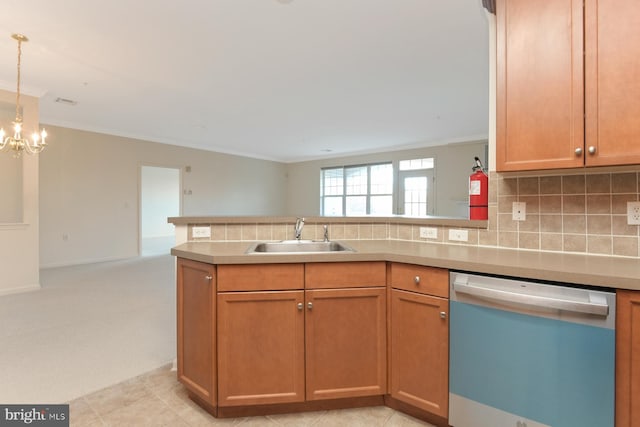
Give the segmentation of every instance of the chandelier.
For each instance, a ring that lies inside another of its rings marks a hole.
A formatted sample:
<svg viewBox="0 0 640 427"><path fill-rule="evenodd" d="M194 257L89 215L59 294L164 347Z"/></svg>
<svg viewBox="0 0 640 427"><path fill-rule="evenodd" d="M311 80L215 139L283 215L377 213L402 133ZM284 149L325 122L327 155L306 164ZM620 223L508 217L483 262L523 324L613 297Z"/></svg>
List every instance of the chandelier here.
<svg viewBox="0 0 640 427"><path fill-rule="evenodd" d="M16 107L16 117L13 123L13 136L5 136L5 130L0 127L0 152L7 147L14 152L14 157L20 157L21 153L25 151L30 154L39 154L47 145L46 140L47 134L45 128L39 133L33 133L31 139L22 138L23 124L22 115L20 106L21 52L21 44L28 41L27 37L21 34L12 34L11 37L17 41L18 45L17 78Z"/></svg>

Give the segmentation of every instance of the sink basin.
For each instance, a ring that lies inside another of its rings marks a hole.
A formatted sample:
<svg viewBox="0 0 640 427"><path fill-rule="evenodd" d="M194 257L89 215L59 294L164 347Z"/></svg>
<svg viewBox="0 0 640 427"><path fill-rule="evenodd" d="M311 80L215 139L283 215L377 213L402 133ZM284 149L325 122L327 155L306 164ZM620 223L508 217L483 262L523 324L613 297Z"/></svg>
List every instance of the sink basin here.
<svg viewBox="0 0 640 427"><path fill-rule="evenodd" d="M248 254L257 253L261 254L266 253L274 253L278 254L287 253L316 253L339 252L355 252L353 249L341 243L334 241L325 242L327 241L297 240L285 240L287 241L273 242L262 242L256 243L250 246L246 253Z"/></svg>

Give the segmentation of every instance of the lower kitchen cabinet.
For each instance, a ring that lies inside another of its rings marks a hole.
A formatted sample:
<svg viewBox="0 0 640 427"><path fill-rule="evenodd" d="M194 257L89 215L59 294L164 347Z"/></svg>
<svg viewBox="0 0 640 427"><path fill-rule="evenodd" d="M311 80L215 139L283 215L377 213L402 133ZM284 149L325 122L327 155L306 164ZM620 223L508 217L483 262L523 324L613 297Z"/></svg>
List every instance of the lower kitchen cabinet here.
<svg viewBox="0 0 640 427"><path fill-rule="evenodd" d="M313 400L382 395L386 393L386 290L383 286L372 288L328 289L306 290L305 297L307 306L306 319L306 400Z"/></svg>
<svg viewBox="0 0 640 427"><path fill-rule="evenodd" d="M240 292L218 293L218 389L220 406L236 406L304 402L305 371L304 356L304 311L302 307L304 291Z"/></svg>
<svg viewBox="0 0 640 427"><path fill-rule="evenodd" d="M216 348L215 326L216 300L215 282L216 272L215 266L209 264L178 258L177 265L177 378L188 390L207 403L216 406L216 376L215 368Z"/></svg>
<svg viewBox="0 0 640 427"><path fill-rule="evenodd" d="M449 355L448 294L448 270L397 263L390 263L389 280L392 287L390 294L390 393L393 398L443 418L448 418L448 359Z"/></svg>
<svg viewBox="0 0 640 427"><path fill-rule="evenodd" d="M447 418L448 414L448 323L447 319L448 303L447 299L393 289L391 293L391 377L390 392L392 397L439 416Z"/></svg>
<svg viewBox="0 0 640 427"><path fill-rule="evenodd" d="M328 263L311 267L309 275L301 276L306 265L266 266L278 273L282 280L275 281L272 286L282 289L271 291L256 291L267 278L256 271L259 266L219 266L218 289L233 290L218 293L217 349L218 353L218 405L222 407L291 403L315 400L373 396L381 396L386 393L387 365L385 263L351 263L352 271L367 271L366 278L359 281L340 274L349 263ZM306 284L306 277L322 289L302 289ZM374 280L370 279L372 264L381 275ZM334 289L323 288L330 285L338 288ZM288 290L296 286L299 290Z"/></svg>
<svg viewBox="0 0 640 427"><path fill-rule="evenodd" d="M616 427L632 427L640 425L640 321L640 291L617 290L616 313Z"/></svg>

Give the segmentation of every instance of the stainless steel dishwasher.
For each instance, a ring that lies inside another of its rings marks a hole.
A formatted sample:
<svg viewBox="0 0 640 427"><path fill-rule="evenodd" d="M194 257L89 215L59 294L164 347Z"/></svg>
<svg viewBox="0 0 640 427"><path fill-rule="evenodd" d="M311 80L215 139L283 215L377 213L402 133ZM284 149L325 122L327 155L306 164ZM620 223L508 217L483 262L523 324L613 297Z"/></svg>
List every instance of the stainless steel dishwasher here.
<svg viewBox="0 0 640 427"><path fill-rule="evenodd" d="M607 290L536 282L456 272L450 273L450 370L449 423L455 427L614 427L615 366L615 293Z"/></svg>

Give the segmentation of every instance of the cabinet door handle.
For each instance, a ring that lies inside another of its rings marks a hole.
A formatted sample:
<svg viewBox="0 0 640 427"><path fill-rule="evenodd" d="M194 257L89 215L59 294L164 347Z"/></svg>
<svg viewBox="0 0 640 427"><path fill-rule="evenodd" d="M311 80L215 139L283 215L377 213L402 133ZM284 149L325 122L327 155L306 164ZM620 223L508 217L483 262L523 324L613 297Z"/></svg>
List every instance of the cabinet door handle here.
<svg viewBox="0 0 640 427"><path fill-rule="evenodd" d="M447 313L443 311L441 313L440 311L440 316L442 319L446 319L447 315Z"/></svg>
<svg viewBox="0 0 640 427"><path fill-rule="evenodd" d="M582 148L576 148L575 151L576 156L578 156L582 155L582 150L583 152Z"/></svg>
<svg viewBox="0 0 640 427"><path fill-rule="evenodd" d="M589 154L595 154L596 152L596 147L594 146L589 146L588 150Z"/></svg>
<svg viewBox="0 0 640 427"><path fill-rule="evenodd" d="M417 285L421 284L420 283L420 276L415 276L414 279L414 283Z"/></svg>
<svg viewBox="0 0 640 427"><path fill-rule="evenodd" d="M313 304L312 302L309 302L308 301L307 306L309 310L313 309Z"/></svg>
<svg viewBox="0 0 640 427"><path fill-rule="evenodd" d="M210 275L206 275L208 276L205 276L205 279L209 281L210 281L214 278Z"/></svg>
<svg viewBox="0 0 640 427"><path fill-rule="evenodd" d="M304 310L303 309L303 303L298 303L297 305L297 309L300 311Z"/></svg>

